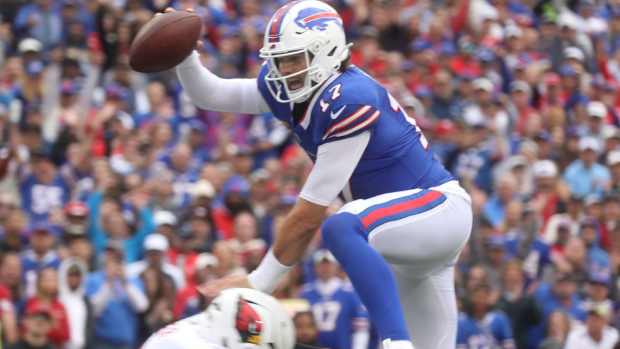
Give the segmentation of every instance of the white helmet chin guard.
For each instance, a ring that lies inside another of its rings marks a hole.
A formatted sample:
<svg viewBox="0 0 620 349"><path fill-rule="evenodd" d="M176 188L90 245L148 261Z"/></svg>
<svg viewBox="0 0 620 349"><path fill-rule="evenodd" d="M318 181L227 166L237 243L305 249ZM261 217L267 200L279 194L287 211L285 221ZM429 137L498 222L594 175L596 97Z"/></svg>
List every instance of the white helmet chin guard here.
<svg viewBox="0 0 620 349"><path fill-rule="evenodd" d="M273 297L254 289L240 288L226 289L210 303L205 312L207 328L203 329L206 337L215 344L230 349L292 349L295 344L295 333L293 324L288 314L281 304Z"/></svg>
<svg viewBox="0 0 620 349"><path fill-rule="evenodd" d="M281 103L296 102L302 102L308 99L317 88L330 77L337 72L343 61L349 57L349 46L346 42L342 19L335 9L323 2L315 0L292 1L278 9L272 17L267 26L264 37L264 44L260 51L260 57L267 60L269 70L265 78L269 91L276 100ZM284 76L279 71L276 60L280 58L304 53L306 60L306 69ZM286 79L305 74L304 86L294 90L289 89Z"/></svg>

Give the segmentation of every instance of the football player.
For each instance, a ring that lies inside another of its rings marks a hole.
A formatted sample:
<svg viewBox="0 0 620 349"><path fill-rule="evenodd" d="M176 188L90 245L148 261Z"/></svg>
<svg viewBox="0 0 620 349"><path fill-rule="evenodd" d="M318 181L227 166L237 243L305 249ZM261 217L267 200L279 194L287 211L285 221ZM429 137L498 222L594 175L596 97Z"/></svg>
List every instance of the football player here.
<svg viewBox="0 0 620 349"><path fill-rule="evenodd" d="M350 54L341 17L331 6L316 0L291 1L278 9L268 23L260 56L266 60L257 79L221 79L202 65L198 53L194 52L175 69L185 90L196 105L206 110L255 114L271 112L292 130L297 141L314 162L314 166L293 208L275 234L275 242L257 269L247 277L229 277L209 283L202 291L210 298L227 287L250 286L266 292L272 291L281 276L301 259L316 230L320 227L323 241L344 269L367 309L385 348L455 348L457 315L453 280L454 264L470 233L472 221L471 200L468 194L434 156L421 130L386 89L357 67L350 64ZM336 214L326 217L327 207L339 196L347 202Z"/></svg>
<svg viewBox="0 0 620 349"><path fill-rule="evenodd" d="M273 297L256 290L244 288L233 288L224 291L212 301L205 311L167 326L152 335L143 345L141 349L218 349L222 348L233 349L293 349L295 342L294 328L290 318L285 310Z"/></svg>

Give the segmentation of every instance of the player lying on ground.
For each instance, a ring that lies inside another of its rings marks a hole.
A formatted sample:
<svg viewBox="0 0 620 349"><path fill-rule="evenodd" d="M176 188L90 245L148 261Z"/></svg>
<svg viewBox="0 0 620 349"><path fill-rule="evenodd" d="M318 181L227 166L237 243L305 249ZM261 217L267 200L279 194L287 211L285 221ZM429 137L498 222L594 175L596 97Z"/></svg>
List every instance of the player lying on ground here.
<svg viewBox="0 0 620 349"><path fill-rule="evenodd" d="M293 349L295 339L294 328L290 318L282 306L272 297L256 290L244 288L224 290L217 298L213 300L205 311L201 313L174 323L158 331L145 342L142 349L218 349L222 348L233 349Z"/></svg>
<svg viewBox="0 0 620 349"><path fill-rule="evenodd" d="M349 64L349 51L340 16L331 6L319 1L308 0L288 3L276 11L267 26L260 55L266 60L257 79L220 79L201 65L198 53L194 52L177 67L177 73L183 86L196 105L206 110L254 114L271 112L293 130L296 139L315 163L295 205L276 234L275 242L258 268L247 277L230 277L208 284L203 291L211 297L227 287L250 286L268 292L273 289L282 275L301 259L316 230L320 225L323 242L343 267L367 309L385 348L413 348L412 342L421 349L451 348L455 346L457 313L453 280L454 264L470 233L472 220L471 198L428 149L428 143L413 119L409 118L395 99L378 83L358 68ZM339 194L348 203L336 214L326 218L326 209Z"/></svg>

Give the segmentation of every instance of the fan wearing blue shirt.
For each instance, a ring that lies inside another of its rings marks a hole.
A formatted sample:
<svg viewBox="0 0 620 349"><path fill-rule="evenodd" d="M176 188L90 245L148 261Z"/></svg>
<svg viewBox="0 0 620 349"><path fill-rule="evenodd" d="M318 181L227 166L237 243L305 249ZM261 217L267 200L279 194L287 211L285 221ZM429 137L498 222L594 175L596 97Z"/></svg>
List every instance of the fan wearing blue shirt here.
<svg viewBox="0 0 620 349"><path fill-rule="evenodd" d="M323 347L338 349L366 349L368 345L369 334L368 329L368 316L359 298L351 286L338 277L338 265L334 256L327 250L318 250L313 257L315 265L316 280L304 286L301 296L309 301L319 332L318 343Z"/></svg>
<svg viewBox="0 0 620 349"><path fill-rule="evenodd" d="M564 172L564 179L568 185L572 194L582 197L592 194L596 195L600 195L609 188L611 176L608 169L604 166L596 162L599 154L601 150L601 146L595 138L589 137L580 138L579 145L580 157L569 165Z"/></svg>
<svg viewBox="0 0 620 349"><path fill-rule="evenodd" d="M547 321L552 312L558 310L566 312L571 318L582 321L586 320L586 312L581 306L581 301L577 293L577 285L574 274L564 273L556 270L553 274L554 278L553 284L543 282L539 285L534 294L535 299L541 307L543 311L543 318ZM540 343L544 338L545 334L545 323L533 328L529 333L528 348L537 348Z"/></svg>
<svg viewBox="0 0 620 349"><path fill-rule="evenodd" d="M70 190L52 161L48 152L44 150L37 150L31 154L32 160L32 167L29 173L24 173L22 178L24 178L20 184L20 190L23 209L27 211L32 221L42 221L47 220L49 213L55 209L62 208L69 200Z"/></svg>
<svg viewBox="0 0 620 349"><path fill-rule="evenodd" d="M485 284L480 284L472 291L470 300L466 312L459 314L457 338L457 349L493 349L498 348L507 349L511 349L515 348L511 325L507 316L501 311L497 310L493 310L489 301L491 294L490 286Z"/></svg>

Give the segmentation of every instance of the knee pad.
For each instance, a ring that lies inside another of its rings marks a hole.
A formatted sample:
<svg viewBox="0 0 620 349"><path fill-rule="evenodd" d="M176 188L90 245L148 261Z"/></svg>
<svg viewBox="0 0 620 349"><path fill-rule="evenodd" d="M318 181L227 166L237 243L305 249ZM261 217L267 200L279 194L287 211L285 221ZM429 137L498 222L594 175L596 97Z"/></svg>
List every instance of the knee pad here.
<svg viewBox="0 0 620 349"><path fill-rule="evenodd" d="M324 222L321 228L322 239L326 245L331 246L338 245L355 235L360 235L365 238L364 230L360 220L356 215L347 212L343 212L331 216Z"/></svg>

